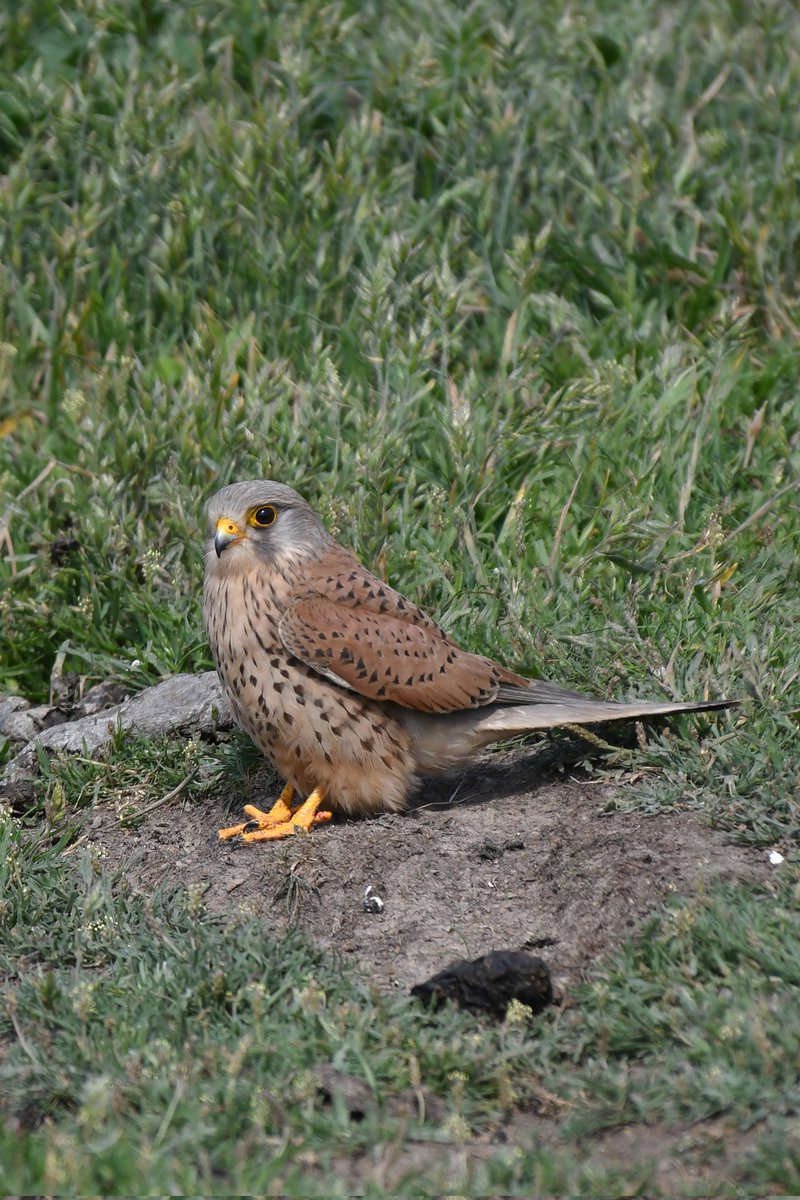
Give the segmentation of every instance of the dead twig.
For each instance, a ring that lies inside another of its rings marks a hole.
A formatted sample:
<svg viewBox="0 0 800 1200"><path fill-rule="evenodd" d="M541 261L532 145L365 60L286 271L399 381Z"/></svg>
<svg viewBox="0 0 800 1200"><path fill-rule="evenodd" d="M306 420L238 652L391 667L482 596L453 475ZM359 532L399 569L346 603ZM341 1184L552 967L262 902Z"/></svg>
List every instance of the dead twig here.
<svg viewBox="0 0 800 1200"><path fill-rule="evenodd" d="M552 574L562 539L566 519L580 482L583 473L579 471L569 496L561 511L555 533L550 555L548 561L548 571Z"/></svg>
<svg viewBox="0 0 800 1200"><path fill-rule="evenodd" d="M0 546L5 546L8 552L8 557L11 567L12 577L16 577L18 573L16 566L14 549L10 534L9 527L12 512L17 504L36 489L47 477L57 464L57 460L51 459L35 478L17 496L6 509L0 521Z"/></svg>
<svg viewBox="0 0 800 1200"><path fill-rule="evenodd" d="M33 1064L40 1065L38 1057L35 1051L28 1041L18 1021L13 1004L9 1003L8 1008L8 1013L20 1045L23 1051Z"/></svg>
<svg viewBox="0 0 800 1200"><path fill-rule="evenodd" d="M163 796L133 813L121 819L121 824L127 826L135 823L145 815L174 799L183 792L196 777L199 769L195 768L175 787Z"/></svg>
<svg viewBox="0 0 800 1200"><path fill-rule="evenodd" d="M773 506L786 493L800 488L800 479L794 479L778 490L753 513L732 531L724 536L722 542L728 542L734 538L761 519Z"/></svg>

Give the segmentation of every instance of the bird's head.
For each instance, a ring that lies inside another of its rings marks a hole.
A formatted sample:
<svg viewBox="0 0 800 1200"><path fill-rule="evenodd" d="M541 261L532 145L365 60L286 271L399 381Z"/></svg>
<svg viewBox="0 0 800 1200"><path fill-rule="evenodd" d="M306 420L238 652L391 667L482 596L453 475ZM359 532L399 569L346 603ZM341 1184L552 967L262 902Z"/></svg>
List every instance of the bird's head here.
<svg viewBox="0 0 800 1200"><path fill-rule="evenodd" d="M289 563L317 558L331 546L332 540L315 513L303 498L288 486L270 480L256 480L229 485L215 494L207 503L209 535L206 547L206 571L228 570L236 564L244 568L254 557L262 561Z"/></svg>

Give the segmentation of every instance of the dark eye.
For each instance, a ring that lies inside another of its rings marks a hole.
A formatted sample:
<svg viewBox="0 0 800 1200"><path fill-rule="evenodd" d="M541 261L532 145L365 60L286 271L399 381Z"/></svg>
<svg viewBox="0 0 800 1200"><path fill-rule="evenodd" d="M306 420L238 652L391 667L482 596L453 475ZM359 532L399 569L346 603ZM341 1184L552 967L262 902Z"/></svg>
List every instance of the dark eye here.
<svg viewBox="0 0 800 1200"><path fill-rule="evenodd" d="M277 511L274 506L266 505L259 508L253 512L252 520L254 525L261 528L265 528L271 526L275 521L277 517Z"/></svg>

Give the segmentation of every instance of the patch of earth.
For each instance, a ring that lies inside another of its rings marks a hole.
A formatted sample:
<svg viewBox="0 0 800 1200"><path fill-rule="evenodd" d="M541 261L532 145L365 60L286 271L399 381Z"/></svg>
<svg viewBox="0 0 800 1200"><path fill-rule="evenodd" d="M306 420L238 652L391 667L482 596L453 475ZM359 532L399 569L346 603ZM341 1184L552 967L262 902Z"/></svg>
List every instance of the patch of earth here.
<svg viewBox="0 0 800 1200"><path fill-rule="evenodd" d="M483 1188L482 1172L487 1164L507 1163L512 1170L523 1153L570 1151L571 1163L617 1171L638 1188L646 1185L648 1193L663 1196L698 1195L738 1195L751 1167L763 1129L760 1122L744 1130L734 1121L721 1115L679 1126L661 1122L620 1126L566 1141L558 1125L571 1105L534 1084L533 1079L529 1101L480 1135L466 1140L428 1140L417 1131L412 1139L397 1138L373 1144L369 1149L335 1155L334 1175L354 1195L369 1194L368 1185L392 1193L413 1178L422 1176L426 1185L445 1195L466 1183ZM336 1093L354 1122L363 1119L376 1103L372 1088L362 1079L349 1076L329 1067L321 1067L316 1079L323 1095ZM422 1119L443 1126L448 1115L446 1103L423 1087L383 1098L383 1110L408 1123ZM312 1177L326 1170L314 1152L299 1147L297 1159ZM275 1180L273 1194L279 1194L281 1181Z"/></svg>
<svg viewBox="0 0 800 1200"><path fill-rule="evenodd" d="M579 1146L573 1146L573 1164L590 1164L594 1169L619 1170L636 1187L635 1195L643 1185L648 1195L673 1196L718 1195L739 1195L760 1136L757 1128L745 1132L724 1118L714 1118L689 1126L649 1125L625 1126L581 1139ZM334 1166L335 1178L349 1187L353 1195L369 1194L371 1186L393 1193L416 1174L442 1193L467 1182L480 1187L486 1164L506 1161L512 1169L521 1151L556 1151L559 1145L557 1125L522 1113L484 1138L451 1144L421 1140L378 1143L365 1153L337 1156ZM316 1165L313 1153L306 1153L304 1164L313 1176Z"/></svg>
<svg viewBox="0 0 800 1200"><path fill-rule="evenodd" d="M619 789L591 778L557 777L543 772L536 754L489 754L465 772L429 783L406 814L366 819L342 819L284 841L251 844L218 841L215 830L238 819L239 802L268 808L275 796L254 785L231 808L219 799L156 808L133 829L124 829L110 809L98 809L85 832L107 850L109 867L122 869L134 888L147 893L167 879L202 892L208 909L216 914L245 909L264 917L265 929L274 934L294 925L319 946L335 952L384 989L407 991L458 958L474 958L496 948L528 949L544 958L551 968L556 995L566 993L597 959L632 931L671 893L689 895L714 880L762 882L770 871L764 852L738 845L685 811L653 815L608 810ZM364 898L368 887L383 900L382 912L365 912Z"/></svg>

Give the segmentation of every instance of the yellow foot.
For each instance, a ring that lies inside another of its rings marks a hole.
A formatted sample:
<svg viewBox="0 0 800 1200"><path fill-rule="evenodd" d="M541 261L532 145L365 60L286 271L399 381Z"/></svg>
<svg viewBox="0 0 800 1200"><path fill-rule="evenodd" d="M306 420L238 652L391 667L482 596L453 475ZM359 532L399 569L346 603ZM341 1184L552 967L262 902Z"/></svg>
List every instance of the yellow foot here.
<svg viewBox="0 0 800 1200"><path fill-rule="evenodd" d="M294 789L291 784L287 783L278 799L269 812L265 812L252 805L244 805L244 811L251 820L218 831L218 837L223 840L227 840L244 833L254 820L261 828L285 822L291 818Z"/></svg>
<svg viewBox="0 0 800 1200"><path fill-rule="evenodd" d="M286 837L295 832L308 832L313 825L323 823L331 819L332 812L318 810L324 799L321 789L315 789L303 804L293 807L294 788L287 783L273 808L266 813L252 805L245 805L244 810L250 820L218 831L218 837L224 841L240 835L244 841L273 840Z"/></svg>
<svg viewBox="0 0 800 1200"><path fill-rule="evenodd" d="M333 814L328 811L319 811L324 801L324 795L321 788L316 788L301 806L290 810L289 819L279 823L243 832L242 837L244 841L255 842L280 839L291 835L296 832L309 832L313 825L330 820Z"/></svg>

